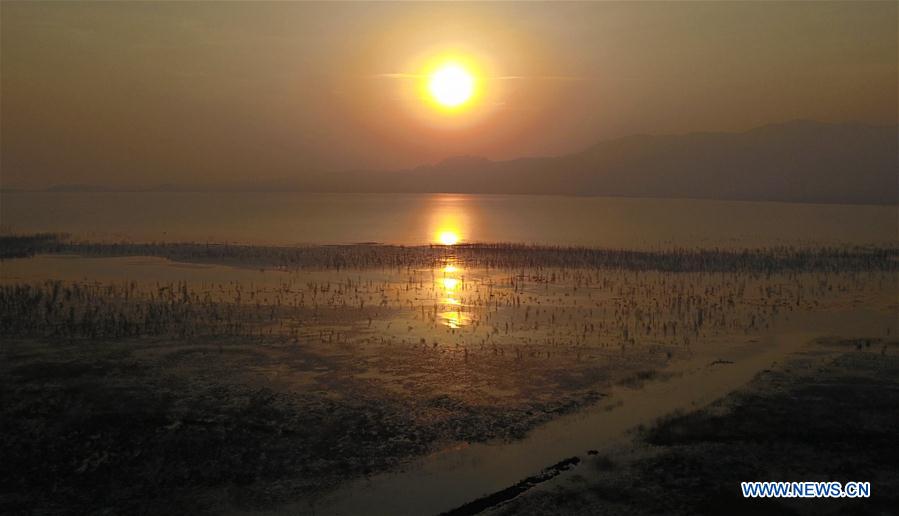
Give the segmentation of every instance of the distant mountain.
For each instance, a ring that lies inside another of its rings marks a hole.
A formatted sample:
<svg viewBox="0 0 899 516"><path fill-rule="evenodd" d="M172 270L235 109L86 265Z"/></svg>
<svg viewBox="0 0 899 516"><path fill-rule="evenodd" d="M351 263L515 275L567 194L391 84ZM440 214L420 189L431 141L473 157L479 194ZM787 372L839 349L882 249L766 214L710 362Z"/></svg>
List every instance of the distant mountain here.
<svg viewBox="0 0 899 516"><path fill-rule="evenodd" d="M230 191L384 192L506 193L511 194L545 194L776 201L822 203L899 204L899 127L795 121L769 125L739 133L694 133L679 135L638 135L604 141L580 152L564 156L525 158L503 161L467 156L450 158L435 164L397 171L355 171L309 174L299 178L262 182L243 182L214 188ZM180 190L175 186L165 186L167 191ZM181 190L199 190L182 186Z"/></svg>
<svg viewBox="0 0 899 516"><path fill-rule="evenodd" d="M474 157L454 157L432 165L394 172L349 172L311 177L301 186L303 190L334 191L491 193L582 195L867 204L899 204L899 133L896 126L874 126L795 121L787 123L768 125L740 133L695 133L680 135L639 135L604 141L572 155L495 161Z"/></svg>
<svg viewBox="0 0 899 516"><path fill-rule="evenodd" d="M52 192L103 192L118 191L116 188L99 185L89 184L56 184L45 189L45 191Z"/></svg>

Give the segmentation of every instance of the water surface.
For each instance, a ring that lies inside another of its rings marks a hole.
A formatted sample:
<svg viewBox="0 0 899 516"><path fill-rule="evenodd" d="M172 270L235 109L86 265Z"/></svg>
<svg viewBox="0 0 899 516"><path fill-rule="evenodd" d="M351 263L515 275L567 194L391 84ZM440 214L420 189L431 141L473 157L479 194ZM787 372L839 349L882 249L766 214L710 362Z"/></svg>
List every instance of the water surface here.
<svg viewBox="0 0 899 516"><path fill-rule="evenodd" d="M814 244L878 244L897 242L897 207L655 199L503 195L421 194L199 193L89 193L7 192L0 194L0 221L5 229L19 232L60 231L91 239L128 239L142 241L204 241L270 244L319 244L373 242L410 245L438 242L450 236L464 242L506 242L629 248L683 247L745 247Z"/></svg>

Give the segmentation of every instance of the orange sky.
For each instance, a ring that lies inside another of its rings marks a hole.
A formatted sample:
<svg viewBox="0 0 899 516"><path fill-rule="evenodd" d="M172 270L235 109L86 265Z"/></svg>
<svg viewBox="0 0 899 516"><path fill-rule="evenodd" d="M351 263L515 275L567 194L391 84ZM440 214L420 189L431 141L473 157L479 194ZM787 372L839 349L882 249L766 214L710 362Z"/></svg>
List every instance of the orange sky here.
<svg viewBox="0 0 899 516"><path fill-rule="evenodd" d="M497 159L568 153L606 138L638 133L738 130L795 118L876 123L897 123L897 3L889 2L572 3L482 4L195 2L126 3L1 3L0 160L2 186L39 187L57 183L98 183L127 186L298 177L309 171L409 167L464 153ZM482 89L476 105L452 115L438 113L422 99L415 76L433 55L460 55L476 64Z"/></svg>

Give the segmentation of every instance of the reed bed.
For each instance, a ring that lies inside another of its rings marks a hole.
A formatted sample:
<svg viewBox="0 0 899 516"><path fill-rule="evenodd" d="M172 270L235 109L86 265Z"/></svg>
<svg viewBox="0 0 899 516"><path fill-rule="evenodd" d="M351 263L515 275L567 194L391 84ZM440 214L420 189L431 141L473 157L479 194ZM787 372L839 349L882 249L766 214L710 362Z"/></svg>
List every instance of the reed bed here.
<svg viewBox="0 0 899 516"><path fill-rule="evenodd" d="M837 310L860 306L884 306L896 300L897 280L891 273L671 273L655 271L612 271L562 268L503 272L456 271L459 278L452 292L447 292L441 269L372 277L353 272L316 274L281 272L261 275L268 283L232 281L127 282L113 283L49 281L0 285L0 336L23 337L110 339L151 335L184 338L203 336L276 336L306 343L319 342L327 345L402 346L465 360L487 355L515 360L575 357L579 360L606 360L635 352L669 355L689 352L693 343L726 335L745 336L763 333L792 313Z"/></svg>
<svg viewBox="0 0 899 516"><path fill-rule="evenodd" d="M499 269L534 268L601 269L678 272L755 272L770 273L786 271L899 271L899 247L806 247L784 246L743 250L687 248L647 251L512 244L507 243L412 246L368 244L307 246L275 246L216 243L167 243L97 242L75 241L60 233L26 236L0 236L0 259L46 254L75 254L100 257L153 256L184 262L202 262L287 270L397 269L434 268L451 256L471 267Z"/></svg>
<svg viewBox="0 0 899 516"><path fill-rule="evenodd" d="M860 308L894 310L899 285L897 249L857 248L781 249L747 251L693 250L645 252L493 244L409 247L375 245L282 247L191 244L73 243L62 237L45 235L16 241L17 254L26 246L39 253L75 253L92 257L162 256L177 261L223 263L272 271L242 276L253 280L236 280L226 268L215 272L215 280L164 282L150 280L100 283L79 280L0 283L0 336L76 339L111 339L144 336L164 336L188 339L199 336L274 336L306 344L368 348L395 353L398 347L461 362L480 360L590 362L607 365L639 354L654 364L691 352L693 344L726 337L746 338L767 332L795 312L807 313Z"/></svg>
<svg viewBox="0 0 899 516"><path fill-rule="evenodd" d="M214 299L208 295L201 295L183 282L160 285L149 291L132 282L122 285L75 282L48 281L40 283L0 285L0 335L7 337L38 337L72 339L111 339L144 336L170 336L184 338L213 335L222 336L260 335L267 332L263 329L285 316L277 307L255 303L228 302Z"/></svg>
<svg viewBox="0 0 899 516"><path fill-rule="evenodd" d="M68 240L70 236L64 233L36 233L38 234L16 235L0 235L0 260L6 259L30 257L43 252L49 252L61 243Z"/></svg>

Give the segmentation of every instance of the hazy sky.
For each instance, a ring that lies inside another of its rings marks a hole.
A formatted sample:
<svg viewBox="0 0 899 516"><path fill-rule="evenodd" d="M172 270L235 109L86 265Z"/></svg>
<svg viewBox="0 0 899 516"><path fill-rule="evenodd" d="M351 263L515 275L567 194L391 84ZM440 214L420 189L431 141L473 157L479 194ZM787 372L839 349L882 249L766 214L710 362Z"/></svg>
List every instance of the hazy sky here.
<svg viewBox="0 0 899 516"><path fill-rule="evenodd" d="M607 138L637 133L737 130L796 118L893 124L897 119L897 2L548 3L448 4L427 3L103 2L3 2L0 6L0 158L2 186L39 187L57 183L101 183L126 186L295 177L307 171L407 167L465 153L494 159L568 153ZM476 64L481 95L470 108L452 116L434 110L420 95L418 73L429 58L453 54Z"/></svg>

